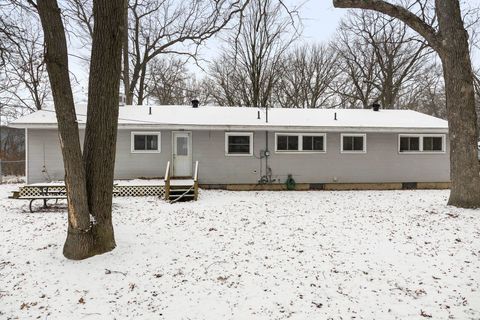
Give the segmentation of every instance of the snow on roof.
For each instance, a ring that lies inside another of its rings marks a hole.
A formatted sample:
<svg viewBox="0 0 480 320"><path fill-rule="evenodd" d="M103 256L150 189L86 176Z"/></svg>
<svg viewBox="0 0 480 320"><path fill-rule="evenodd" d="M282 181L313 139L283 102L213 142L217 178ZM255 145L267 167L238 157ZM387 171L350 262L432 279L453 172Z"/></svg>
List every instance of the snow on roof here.
<svg viewBox="0 0 480 320"><path fill-rule="evenodd" d="M241 107L225 107L203 106L196 108L189 106L121 106L119 116L119 129L187 129L230 130L315 130L321 128L326 131L335 131L341 129L369 129L373 131L412 130L443 132L448 132L448 125L447 121L410 110L381 110L377 112L370 109L297 109L275 108L268 109L268 123L266 123L266 113L264 109ZM57 128L55 111L51 109L44 109L18 119L10 123L10 127L23 128ZM81 128L86 120L86 105L76 107L78 121ZM260 111L260 119L257 118Z"/></svg>

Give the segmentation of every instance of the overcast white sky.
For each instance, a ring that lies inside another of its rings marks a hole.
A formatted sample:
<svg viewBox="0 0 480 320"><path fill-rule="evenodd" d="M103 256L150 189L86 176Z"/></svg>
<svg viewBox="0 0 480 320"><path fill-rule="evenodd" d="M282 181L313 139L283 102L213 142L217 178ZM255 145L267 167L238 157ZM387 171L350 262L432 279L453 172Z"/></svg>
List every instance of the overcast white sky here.
<svg viewBox="0 0 480 320"><path fill-rule="evenodd" d="M305 41L328 41L333 35L342 16L346 13L346 9L339 9L333 8L332 1L330 0L309 0L301 8L300 14L303 19L304 31L304 37ZM301 4L301 1L290 1L294 4Z"/></svg>

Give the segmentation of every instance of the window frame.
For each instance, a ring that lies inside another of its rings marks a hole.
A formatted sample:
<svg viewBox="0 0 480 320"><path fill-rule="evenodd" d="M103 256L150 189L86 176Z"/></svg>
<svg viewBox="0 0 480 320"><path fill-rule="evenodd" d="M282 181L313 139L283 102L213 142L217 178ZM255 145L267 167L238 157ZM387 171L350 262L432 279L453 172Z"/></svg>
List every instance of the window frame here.
<svg viewBox="0 0 480 320"><path fill-rule="evenodd" d="M275 154L308 154L327 153L327 133L310 133L304 132L305 133L292 132L292 133L286 132L275 132ZM278 136L298 136L298 150L278 150ZM319 137L323 137L323 150L319 151L320 150L303 150L303 136Z"/></svg>
<svg viewBox="0 0 480 320"><path fill-rule="evenodd" d="M131 153L147 154L152 153L161 153L161 132L145 131L132 131L131 134ZM135 144L134 142L135 136L157 136L157 150L135 150Z"/></svg>
<svg viewBox="0 0 480 320"><path fill-rule="evenodd" d="M253 132L225 132L225 156L230 157L236 157L238 156L243 157L241 156L246 157L253 156L253 142L254 144L253 137ZM231 136L245 136L249 137L249 153L241 154L233 153L229 153L228 144L228 138Z"/></svg>
<svg viewBox="0 0 480 320"><path fill-rule="evenodd" d="M398 134L397 145L397 150L398 154L445 154L446 152L446 134ZM402 137L418 137L419 139L419 150L417 151L401 151L400 148L400 142ZM442 150L440 151L430 151L432 150L424 151L423 149L424 141L424 137L438 137L442 138Z"/></svg>
<svg viewBox="0 0 480 320"><path fill-rule="evenodd" d="M367 134L365 133L341 133L340 138L340 153L345 154L366 154L367 152ZM343 139L345 137L363 137L363 149L361 150L344 150Z"/></svg>

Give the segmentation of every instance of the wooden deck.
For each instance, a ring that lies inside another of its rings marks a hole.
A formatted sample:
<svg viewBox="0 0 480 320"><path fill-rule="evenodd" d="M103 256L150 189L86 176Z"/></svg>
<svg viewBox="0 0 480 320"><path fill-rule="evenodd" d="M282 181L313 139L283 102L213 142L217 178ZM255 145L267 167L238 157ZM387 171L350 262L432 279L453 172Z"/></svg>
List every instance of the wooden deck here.
<svg viewBox="0 0 480 320"><path fill-rule="evenodd" d="M197 200L198 196L198 162L196 162L195 169L195 173L193 177L189 179L179 179L170 177L170 162L168 162L165 177L164 179L145 180L139 179L134 180L116 181L113 187L113 197L132 197L157 196L171 202L191 200ZM17 191L16 190L10 198L21 199L44 198L54 194L56 198L66 197L66 190L64 182L52 182L50 183L35 183L26 185L22 187Z"/></svg>
<svg viewBox="0 0 480 320"><path fill-rule="evenodd" d="M168 162L165 174L165 199L171 203L181 201L198 200L198 171L199 167L198 160L195 164L195 169L193 177L190 179L179 179L170 177L170 162Z"/></svg>

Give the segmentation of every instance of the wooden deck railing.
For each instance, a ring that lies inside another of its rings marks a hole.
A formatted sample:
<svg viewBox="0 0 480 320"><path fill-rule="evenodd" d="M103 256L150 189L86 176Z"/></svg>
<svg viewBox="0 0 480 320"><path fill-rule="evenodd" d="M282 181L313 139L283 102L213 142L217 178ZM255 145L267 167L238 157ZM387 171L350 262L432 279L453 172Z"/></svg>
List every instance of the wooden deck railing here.
<svg viewBox="0 0 480 320"><path fill-rule="evenodd" d="M197 161L195 162L195 166L194 181L194 200L196 201L198 197L198 180L199 162Z"/></svg>
<svg viewBox="0 0 480 320"><path fill-rule="evenodd" d="M167 164L164 180L165 184L165 200L169 200L170 192L170 161L168 161Z"/></svg>

